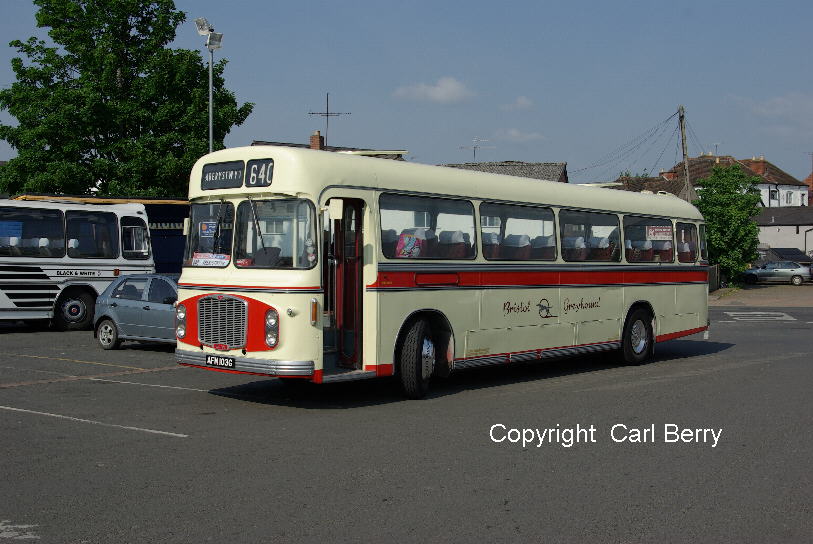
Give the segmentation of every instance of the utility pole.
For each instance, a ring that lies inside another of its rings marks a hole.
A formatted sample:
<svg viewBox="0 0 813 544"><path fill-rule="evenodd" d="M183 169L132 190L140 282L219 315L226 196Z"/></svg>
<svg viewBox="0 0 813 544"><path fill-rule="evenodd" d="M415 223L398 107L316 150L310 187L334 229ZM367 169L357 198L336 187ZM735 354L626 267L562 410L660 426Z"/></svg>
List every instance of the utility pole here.
<svg viewBox="0 0 813 544"><path fill-rule="evenodd" d="M679 119L679 125L680 131L684 166L685 182L685 192L687 200L690 198L691 188L692 188L689 175L689 161L686 137L685 122L685 110L683 105L679 105L678 109Z"/></svg>

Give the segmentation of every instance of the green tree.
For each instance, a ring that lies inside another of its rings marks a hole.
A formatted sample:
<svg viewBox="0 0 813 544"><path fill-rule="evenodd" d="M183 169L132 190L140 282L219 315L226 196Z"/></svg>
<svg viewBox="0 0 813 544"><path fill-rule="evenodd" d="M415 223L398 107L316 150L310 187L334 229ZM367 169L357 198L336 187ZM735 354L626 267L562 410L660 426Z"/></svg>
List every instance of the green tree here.
<svg viewBox="0 0 813 544"><path fill-rule="evenodd" d="M736 279L757 256L758 237L759 233L758 227L752 218L759 213L760 194L756 186L760 181L759 177L746 175L738 164L730 166L715 166L709 176L697 181L699 199L693 203L698 208L705 218L710 263L720 265L721 274L731 280Z"/></svg>
<svg viewBox="0 0 813 544"><path fill-rule="evenodd" d="M86 195L95 187L101 195L183 196L187 193L188 175L195 160L208 151L208 67L199 52L166 47L175 39L176 29L185 19L185 14L177 10L172 0L35 0L37 27L46 28L53 44L34 38L9 43L28 59L26 63L21 56L11 60L17 80L8 88L0 89L0 107L17 119L17 126L0 124L0 139L6 140L19 154L0 170L0 193L39 192ZM222 140L234 125L241 125L253 109L251 102L239 106L233 93L225 89L223 75L226 63L223 59L214 66L214 147L223 148Z"/></svg>

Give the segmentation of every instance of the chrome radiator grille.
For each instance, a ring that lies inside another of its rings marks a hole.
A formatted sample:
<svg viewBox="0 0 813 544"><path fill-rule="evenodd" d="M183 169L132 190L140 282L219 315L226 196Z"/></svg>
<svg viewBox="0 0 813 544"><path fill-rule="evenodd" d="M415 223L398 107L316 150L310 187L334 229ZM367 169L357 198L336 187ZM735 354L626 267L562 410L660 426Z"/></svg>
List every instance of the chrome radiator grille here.
<svg viewBox="0 0 813 544"><path fill-rule="evenodd" d="M245 346L247 309L246 304L243 300L233 297L222 295L202 297L198 303L198 329L199 339L201 343L212 346L216 344L226 345L228 349L241 348Z"/></svg>

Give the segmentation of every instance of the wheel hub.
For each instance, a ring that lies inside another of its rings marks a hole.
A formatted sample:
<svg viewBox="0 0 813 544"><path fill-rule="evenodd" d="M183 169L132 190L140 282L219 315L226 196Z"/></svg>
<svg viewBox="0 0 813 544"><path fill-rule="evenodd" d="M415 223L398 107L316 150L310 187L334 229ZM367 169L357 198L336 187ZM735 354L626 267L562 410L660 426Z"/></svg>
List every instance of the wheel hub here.
<svg viewBox="0 0 813 544"><path fill-rule="evenodd" d="M638 320L632 325L630 338L632 349L637 356L644 352L647 347L647 333L645 324L642 321Z"/></svg>
<svg viewBox="0 0 813 544"><path fill-rule="evenodd" d="M429 338L424 338L421 353L421 365L422 377L424 380L429 379L434 369L436 356L434 343Z"/></svg>

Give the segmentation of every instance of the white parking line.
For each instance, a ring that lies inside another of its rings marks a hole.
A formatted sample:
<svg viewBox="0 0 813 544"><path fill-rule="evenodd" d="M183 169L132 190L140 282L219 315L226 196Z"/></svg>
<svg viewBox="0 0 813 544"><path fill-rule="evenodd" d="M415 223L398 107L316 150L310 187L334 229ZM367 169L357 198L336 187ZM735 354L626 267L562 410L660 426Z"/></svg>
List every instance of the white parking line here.
<svg viewBox="0 0 813 544"><path fill-rule="evenodd" d="M156 430L136 427L119 425L84 419L57 414L36 411L4 406L0 406L0 409L17 412L26 413L45 416L79 422L99 425L107 427L138 431L155 434L180 438L188 438L189 435Z"/></svg>
<svg viewBox="0 0 813 544"><path fill-rule="evenodd" d="M96 378L87 378L87 380L92 381L108 382L113 383L124 384L137 385L151 387L164 388L175 389L199 392L209 392L209 390L190 388L185 387L164 385L125 381L115 380Z"/></svg>

